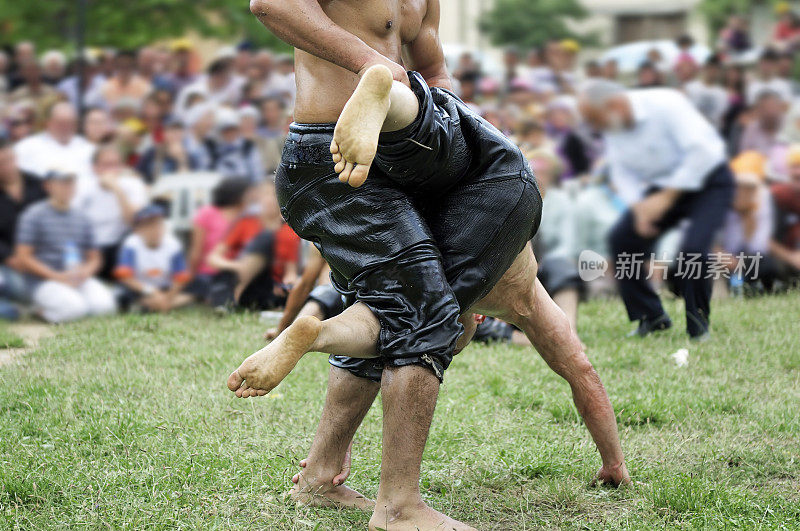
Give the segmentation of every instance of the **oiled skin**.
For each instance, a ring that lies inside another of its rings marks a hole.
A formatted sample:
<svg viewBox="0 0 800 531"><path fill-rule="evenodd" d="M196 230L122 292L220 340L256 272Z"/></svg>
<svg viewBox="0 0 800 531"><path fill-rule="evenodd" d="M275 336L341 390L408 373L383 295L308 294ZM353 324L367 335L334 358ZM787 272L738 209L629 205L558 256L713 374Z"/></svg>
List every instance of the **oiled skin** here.
<svg viewBox="0 0 800 531"><path fill-rule="evenodd" d="M392 71L396 80L407 82L403 70L412 69L421 73L429 85L451 89L438 36L439 0L251 0L251 10L263 24L281 38L296 47L295 58L297 93L294 120L303 123L331 123L337 120L345 104L352 94L359 80L358 73L375 64L386 64Z"/></svg>

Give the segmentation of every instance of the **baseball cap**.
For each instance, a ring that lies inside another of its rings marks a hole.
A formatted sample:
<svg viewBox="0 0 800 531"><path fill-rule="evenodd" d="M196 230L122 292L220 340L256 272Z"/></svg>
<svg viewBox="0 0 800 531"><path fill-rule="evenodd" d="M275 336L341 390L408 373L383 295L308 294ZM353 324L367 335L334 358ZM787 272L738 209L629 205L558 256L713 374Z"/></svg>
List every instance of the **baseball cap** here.
<svg viewBox="0 0 800 531"><path fill-rule="evenodd" d="M151 204L140 209L134 216L134 225L138 225L146 221L159 217L163 218L166 214L165 210L160 206L155 204Z"/></svg>
<svg viewBox="0 0 800 531"><path fill-rule="evenodd" d="M54 180L64 181L65 180L74 180L77 176L75 172L63 169L55 168L47 171L43 176L43 180L47 181Z"/></svg>

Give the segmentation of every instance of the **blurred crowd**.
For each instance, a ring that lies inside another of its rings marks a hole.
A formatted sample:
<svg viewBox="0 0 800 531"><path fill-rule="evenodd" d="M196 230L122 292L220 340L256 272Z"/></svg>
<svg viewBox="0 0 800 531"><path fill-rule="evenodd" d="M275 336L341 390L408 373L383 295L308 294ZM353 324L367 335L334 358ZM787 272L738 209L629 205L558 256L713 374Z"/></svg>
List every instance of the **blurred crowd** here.
<svg viewBox="0 0 800 531"><path fill-rule="evenodd" d="M74 59L57 50L39 50L33 42L20 42L0 54L0 317L11 319L30 311L53 323L122 310L165 311L192 303L206 304L225 312L237 306L262 310L280 308L303 269L307 247L282 220L272 182L292 113L295 91L292 57L258 49L245 42L203 59L190 41L184 39L134 50L93 49ZM609 178L601 137L581 122L575 97L583 83L596 78L614 79L636 88L671 86L682 91L723 136L737 180L736 199L717 246L731 273L721 284L725 291L759 293L791 286L800 271L800 84L795 80L800 44L800 18L787 8L778 11L770 42L752 43L744 17L733 16L721 31L710 56L700 59L692 52L695 42L688 34L676 37L677 56L668 58L654 46L634 72L622 72L615 59L580 61L581 46L573 40L553 41L536 50L506 49L501 73L487 73L475 53L448 59L458 96L517 143L531 163L545 197L542 227L534 242L543 284L575 324L578 302L588 294L609 289L602 281L591 287L579 276L579 257L586 249L608 257L607 232L625 209L624 191L614 189ZM191 226L181 228L175 224L176 196L165 193L163 183L180 175L184 180L200 174L213 175L205 195L191 195ZM745 277L735 273L742 254L763 256L759 273ZM668 256L680 235L679 229L660 244Z"/></svg>

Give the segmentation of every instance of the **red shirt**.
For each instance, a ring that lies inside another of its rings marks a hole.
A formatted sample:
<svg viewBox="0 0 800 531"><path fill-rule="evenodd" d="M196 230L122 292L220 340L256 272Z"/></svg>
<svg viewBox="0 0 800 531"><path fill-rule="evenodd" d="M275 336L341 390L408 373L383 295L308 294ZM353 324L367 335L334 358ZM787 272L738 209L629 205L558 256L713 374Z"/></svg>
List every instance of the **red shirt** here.
<svg viewBox="0 0 800 531"><path fill-rule="evenodd" d="M275 233L274 246L274 259L272 271L273 279L278 283L282 282L288 264L297 264L299 260L300 245L301 239L287 224L285 224Z"/></svg>

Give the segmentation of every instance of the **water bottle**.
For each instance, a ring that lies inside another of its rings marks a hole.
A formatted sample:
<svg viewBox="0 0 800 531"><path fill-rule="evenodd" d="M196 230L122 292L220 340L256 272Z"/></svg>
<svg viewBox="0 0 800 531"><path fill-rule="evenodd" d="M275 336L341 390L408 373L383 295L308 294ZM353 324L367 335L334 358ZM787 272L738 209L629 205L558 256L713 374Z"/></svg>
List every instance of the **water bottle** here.
<svg viewBox="0 0 800 531"><path fill-rule="evenodd" d="M73 271L78 268L82 262L80 250L77 244L73 242L66 242L63 248L63 267L66 272Z"/></svg>
<svg viewBox="0 0 800 531"><path fill-rule="evenodd" d="M743 295L744 289L744 279L742 273L736 273L730 277L730 286L731 294L735 297L739 297Z"/></svg>

